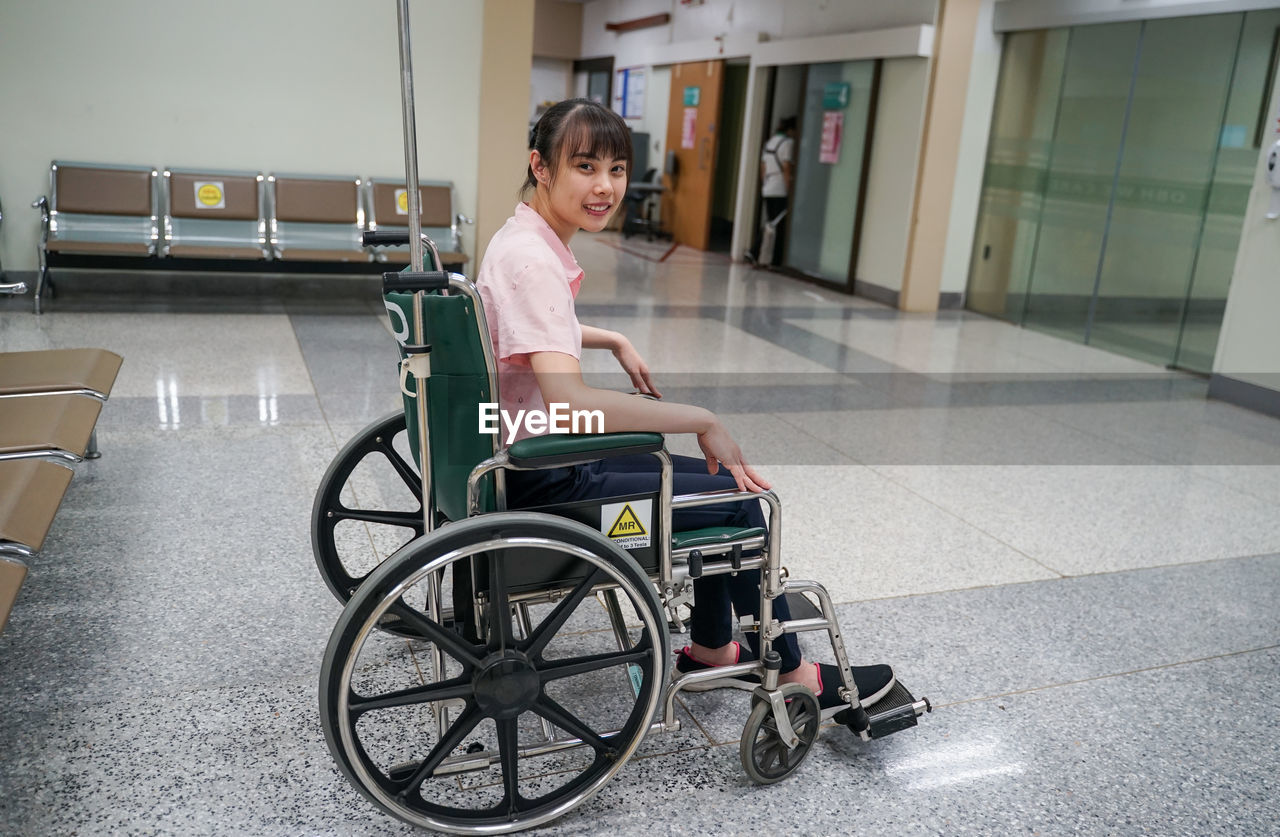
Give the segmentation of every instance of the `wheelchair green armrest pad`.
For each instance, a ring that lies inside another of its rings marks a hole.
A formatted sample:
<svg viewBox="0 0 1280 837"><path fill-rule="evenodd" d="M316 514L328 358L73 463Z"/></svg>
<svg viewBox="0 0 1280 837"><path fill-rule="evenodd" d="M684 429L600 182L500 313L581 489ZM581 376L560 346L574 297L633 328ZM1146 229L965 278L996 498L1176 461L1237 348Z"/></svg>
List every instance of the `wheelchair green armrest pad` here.
<svg viewBox="0 0 1280 837"><path fill-rule="evenodd" d="M626 432L605 434L551 434L523 439L509 446L507 452L509 464L522 469L547 468L618 456L653 453L663 449L664 438L660 433Z"/></svg>
<svg viewBox="0 0 1280 837"><path fill-rule="evenodd" d="M718 527L709 527L673 533L672 538L672 548L676 550L724 544L748 539L764 535L767 530L763 527L753 527L741 528L720 526Z"/></svg>

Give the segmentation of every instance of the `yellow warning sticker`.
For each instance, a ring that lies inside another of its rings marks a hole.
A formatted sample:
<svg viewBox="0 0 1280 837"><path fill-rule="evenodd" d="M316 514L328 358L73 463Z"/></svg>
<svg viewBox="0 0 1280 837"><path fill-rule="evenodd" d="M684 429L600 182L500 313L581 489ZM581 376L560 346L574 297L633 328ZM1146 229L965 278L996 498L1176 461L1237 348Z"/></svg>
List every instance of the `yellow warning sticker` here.
<svg viewBox="0 0 1280 837"><path fill-rule="evenodd" d="M194 183L195 193L195 203L197 209L220 209L226 207L225 198L224 183L220 181L198 181Z"/></svg>
<svg viewBox="0 0 1280 837"><path fill-rule="evenodd" d="M609 503L601 505L601 532L625 549L635 549L649 546L652 515L652 499L647 499L618 503Z"/></svg>
<svg viewBox="0 0 1280 837"><path fill-rule="evenodd" d="M610 538L642 536L648 533L637 517L631 505L626 504L607 534Z"/></svg>
<svg viewBox="0 0 1280 837"><path fill-rule="evenodd" d="M409 210L407 188L401 188L395 190L396 211L398 215L409 215Z"/></svg>

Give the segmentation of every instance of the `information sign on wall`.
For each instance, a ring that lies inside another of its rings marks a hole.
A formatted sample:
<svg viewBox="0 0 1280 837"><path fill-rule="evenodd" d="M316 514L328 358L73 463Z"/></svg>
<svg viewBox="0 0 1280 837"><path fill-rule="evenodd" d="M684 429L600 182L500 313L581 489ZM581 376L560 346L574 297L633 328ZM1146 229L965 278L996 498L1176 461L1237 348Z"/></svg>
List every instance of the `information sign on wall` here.
<svg viewBox="0 0 1280 837"><path fill-rule="evenodd" d="M694 149L696 142L696 129L697 107L686 107L683 112L681 148L686 149Z"/></svg>
<svg viewBox="0 0 1280 837"><path fill-rule="evenodd" d="M683 92L683 104L687 107L698 107L700 100L700 87L696 86L686 86Z"/></svg>
<svg viewBox="0 0 1280 837"><path fill-rule="evenodd" d="M826 164L835 164L839 162L843 130L844 112L837 110L824 111L819 157L819 162Z"/></svg>
<svg viewBox="0 0 1280 837"><path fill-rule="evenodd" d="M625 68L616 71L617 79L615 108L625 119L642 119L644 114L645 72L644 68Z"/></svg>
<svg viewBox="0 0 1280 837"><path fill-rule="evenodd" d="M829 82L824 85L823 92L823 110L844 109L850 102L850 84L846 82Z"/></svg>

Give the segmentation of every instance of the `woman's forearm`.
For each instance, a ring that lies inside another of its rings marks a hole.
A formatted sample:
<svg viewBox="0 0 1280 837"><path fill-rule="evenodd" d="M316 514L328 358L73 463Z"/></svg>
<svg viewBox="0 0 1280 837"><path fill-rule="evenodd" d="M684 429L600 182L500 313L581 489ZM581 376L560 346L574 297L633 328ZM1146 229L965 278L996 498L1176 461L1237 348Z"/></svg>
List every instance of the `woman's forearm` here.
<svg viewBox="0 0 1280 837"><path fill-rule="evenodd" d="M583 348L607 349L615 352L622 344L624 337L620 333L596 327L581 324L582 344Z"/></svg>

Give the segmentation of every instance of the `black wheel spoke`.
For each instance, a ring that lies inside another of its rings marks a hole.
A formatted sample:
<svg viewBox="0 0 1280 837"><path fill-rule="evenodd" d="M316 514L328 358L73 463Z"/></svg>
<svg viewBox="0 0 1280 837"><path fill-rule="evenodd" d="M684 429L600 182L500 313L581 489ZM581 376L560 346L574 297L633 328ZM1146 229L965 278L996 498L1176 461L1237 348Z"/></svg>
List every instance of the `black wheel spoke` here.
<svg viewBox="0 0 1280 837"><path fill-rule="evenodd" d="M385 455L405 484L413 493L416 498L421 502L421 479L416 471L393 447L390 438L384 438L378 449Z"/></svg>
<svg viewBox="0 0 1280 837"><path fill-rule="evenodd" d="M422 512L355 509L342 507L333 510L333 517L334 521L347 520L353 520L397 527L419 529L423 528Z"/></svg>
<svg viewBox="0 0 1280 837"><path fill-rule="evenodd" d="M407 605L401 600L392 605L388 612L400 618L403 623L417 632L420 637L435 644L470 670L479 664L479 650L468 644L459 636L428 617L427 615Z"/></svg>
<svg viewBox="0 0 1280 837"><path fill-rule="evenodd" d="M355 717L372 710L409 706L435 701L471 697L473 687L468 677L459 677L437 683L403 689L372 697L366 697L353 694L349 702L350 709Z"/></svg>
<svg viewBox="0 0 1280 837"><path fill-rule="evenodd" d="M558 660L545 661L540 667L539 673L544 683L550 681L575 676L610 667L631 663L641 663L650 657L649 650L646 643L626 651L617 651Z"/></svg>
<svg viewBox="0 0 1280 837"><path fill-rule="evenodd" d="M543 694L533 708L534 712L559 727L565 730L589 745L599 753L606 752L612 752L614 748L583 721L548 696Z"/></svg>
<svg viewBox="0 0 1280 837"><path fill-rule="evenodd" d="M773 767L777 762L779 758L779 751L780 743L776 740L770 740L764 747L761 752L760 764L762 771L771 771Z"/></svg>
<svg viewBox="0 0 1280 837"><path fill-rule="evenodd" d="M491 614L490 619L490 637L489 646L490 650L500 650L515 646L515 641L511 608L506 581L506 567L503 553L500 549L490 553L489 559L488 590Z"/></svg>
<svg viewBox="0 0 1280 837"><path fill-rule="evenodd" d="M576 608L602 578L603 574L600 568L596 568L575 587L570 594L560 601L549 615L540 624L535 627L530 637L526 642L524 650L531 657L538 657Z"/></svg>
<svg viewBox="0 0 1280 837"><path fill-rule="evenodd" d="M504 798L500 805L505 804L507 817L513 821L520 811L524 801L519 792L519 781L518 760L519 756L517 720L513 718L496 720L498 736L500 763L503 776Z"/></svg>
<svg viewBox="0 0 1280 837"><path fill-rule="evenodd" d="M465 711L453 724L424 760L398 788L396 795L402 799L417 791L425 780L430 777L444 760L476 726L484 718L483 714L474 703L469 703Z"/></svg>

